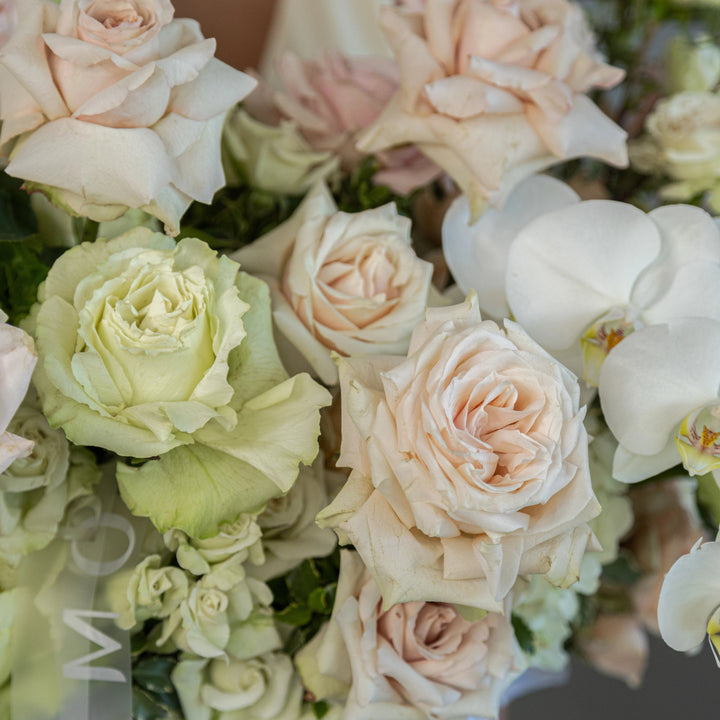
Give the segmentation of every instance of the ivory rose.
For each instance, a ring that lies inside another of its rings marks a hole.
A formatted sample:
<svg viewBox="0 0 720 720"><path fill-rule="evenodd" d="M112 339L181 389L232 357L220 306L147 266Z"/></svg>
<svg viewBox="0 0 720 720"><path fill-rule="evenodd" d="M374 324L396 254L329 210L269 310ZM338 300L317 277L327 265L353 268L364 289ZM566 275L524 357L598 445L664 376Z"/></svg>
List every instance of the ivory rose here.
<svg viewBox="0 0 720 720"><path fill-rule="evenodd" d="M33 447L33 442L8 432L7 428L27 392L37 357L32 339L25 331L7 324L8 316L0 309L0 472L5 471L15 459L28 457Z"/></svg>
<svg viewBox="0 0 720 720"><path fill-rule="evenodd" d="M345 356L361 354L397 354L406 352L412 329L423 313L430 288L432 266L415 255L410 243L410 220L398 214L393 204L355 214L339 212L325 185L317 185L289 220L232 256L248 271L259 276L270 285L274 309L273 314L277 330L293 348L282 357L291 370L298 361L294 357L299 351L317 376L327 384L337 383L337 371L331 356L333 351Z"/></svg>
<svg viewBox="0 0 720 720"><path fill-rule="evenodd" d="M44 412L53 426L61 426L72 443L102 447L125 457L155 458L138 467L119 463L117 473L124 501L136 515L149 516L162 532L175 527L198 539L216 535L221 523L234 522L241 512L257 512L269 498L287 492L297 476L299 462L311 463L318 449L319 408L329 401L328 393L305 374L288 378L275 351L266 285L242 272L236 262L218 255L200 240L188 237L179 242L143 227L109 240L84 243L69 250L56 261L41 288L32 320L41 358L35 380Z"/></svg>
<svg viewBox="0 0 720 720"><path fill-rule="evenodd" d="M0 58L1 145L13 148L7 173L25 180L29 189L40 189L69 212L101 221L114 219L130 208L140 208L162 220L170 234L177 234L181 216L194 199L209 203L224 181L220 156L220 138L225 112L251 91L256 81L213 58L216 41L203 38L196 21L174 20L171 0L62 0L59 7L50 0L22 0L18 27Z"/></svg>
<svg viewBox="0 0 720 720"><path fill-rule="evenodd" d="M251 113L264 122L271 122L275 113L292 122L315 151L329 151L338 156L345 171L352 173L364 155L355 145L359 133L377 118L399 86L399 76L397 66L391 59L379 56L348 57L334 50L305 61L293 53L285 53L278 61L278 73L283 89L272 93L253 93L246 104ZM404 194L431 181L441 170L414 147L379 153L378 158L381 168L374 181L387 185L400 194Z"/></svg>
<svg viewBox="0 0 720 720"><path fill-rule="evenodd" d="M564 0L427 0L422 15L385 8L380 21L400 67L401 86L376 122L360 136L357 147L368 153L411 142L450 174L470 200L473 218L477 218L487 199L499 204L516 182L561 160L587 155L621 166L626 164L625 132L608 119L584 94L594 87L611 87L620 81L624 73L601 62L580 6Z"/></svg>
<svg viewBox="0 0 720 720"><path fill-rule="evenodd" d="M318 698L344 685L350 687L342 720L423 720L427 719L464 720L468 716L497 717L502 692L518 674L523 662L508 618L498 613L489 613L475 623L463 618L454 606L439 602L407 602L384 610L380 590L356 553L343 551L336 599L331 619L316 638L297 655L296 662L305 685Z"/></svg>
<svg viewBox="0 0 720 720"><path fill-rule="evenodd" d="M709 203L717 211L720 206L720 96L710 91L685 91L659 101L647 119L645 127L648 134L631 146L631 161L642 172L657 172L668 176L674 181L661 188L661 196L670 201L688 201L700 193L708 192Z"/></svg>
<svg viewBox="0 0 720 720"><path fill-rule="evenodd" d="M504 332L492 321L481 321L474 295L462 305L429 310L414 331L407 357L351 358L340 363L343 410L343 444L338 464L353 468L348 481L334 502L317 517L321 524L335 529L342 544L353 543L380 585L386 608L395 603L418 600L454 602L497 611L519 575L544 574L551 583L566 587L578 580L580 561L592 534L586 522L600 512L589 479L587 441L576 378L540 348L518 325L507 320Z"/></svg>

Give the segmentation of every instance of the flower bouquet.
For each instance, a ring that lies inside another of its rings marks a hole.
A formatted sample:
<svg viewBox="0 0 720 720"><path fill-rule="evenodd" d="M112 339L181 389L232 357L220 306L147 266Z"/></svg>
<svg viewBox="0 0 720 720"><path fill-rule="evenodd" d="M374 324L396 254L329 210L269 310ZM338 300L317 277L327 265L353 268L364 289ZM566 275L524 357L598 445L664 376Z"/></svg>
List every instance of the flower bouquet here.
<svg viewBox="0 0 720 720"><path fill-rule="evenodd" d="M171 0L25 0L2 3L0 19L0 261L0 717L16 720L378 720L495 718L513 697L562 677L571 653L633 686L640 685L651 631L677 650L692 650L708 636L717 656L720 646L720 544L713 542L720 519L720 230L711 213L720 210L720 50L707 35L720 28L718 3L543 0L395 0L379 13L388 55L352 57L331 50L306 59L289 53L275 58L273 82L219 62L196 21L175 18Z"/></svg>

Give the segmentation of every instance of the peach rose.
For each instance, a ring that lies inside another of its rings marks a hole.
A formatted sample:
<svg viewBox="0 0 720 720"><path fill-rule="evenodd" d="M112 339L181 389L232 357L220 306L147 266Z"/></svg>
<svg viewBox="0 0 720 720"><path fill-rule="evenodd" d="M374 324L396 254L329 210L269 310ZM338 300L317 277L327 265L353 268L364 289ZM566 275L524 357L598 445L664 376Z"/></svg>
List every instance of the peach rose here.
<svg viewBox="0 0 720 720"><path fill-rule="evenodd" d="M181 215L194 199L209 203L224 181L220 156L220 138L225 112L252 89L256 81L213 58L216 41L204 39L195 20L174 20L171 0L62 0L59 7L49 0L23 0L18 27L0 58L1 144L13 148L7 173L25 180L28 189L40 189L67 211L101 221L114 219L130 208L140 208L161 219L170 233L177 234Z"/></svg>
<svg viewBox="0 0 720 720"><path fill-rule="evenodd" d="M424 600L452 602L497 611L519 575L544 574L551 583L566 587L578 579L580 561L592 534L586 522L600 511L589 480L587 441L576 378L535 343L518 325L507 320L505 332L491 321L482 322L474 295L464 305L429 310L413 332L408 357L353 358L340 362L340 384L343 403L343 445L338 464L353 468L349 480L333 503L318 516L319 524L335 528L342 544L352 543L362 556L382 590L386 608L397 602Z"/></svg>
<svg viewBox="0 0 720 720"><path fill-rule="evenodd" d="M474 217L478 217L487 199L497 205L518 181L561 160L588 155L623 167L627 162L624 131L607 118L584 94L594 87L611 88L623 78L623 71L604 64L598 56L581 8L565 0L427 0L421 15L415 2L411 13L385 8L382 17L383 29L400 65L401 87L375 123L362 134L357 145L362 151L373 152L411 142L450 174L470 199Z"/></svg>
<svg viewBox="0 0 720 720"><path fill-rule="evenodd" d="M270 284L276 326L280 333L294 348L283 353L283 360L291 367L297 364L298 351L324 383L337 383L337 371L331 356L332 351L347 356L362 354L397 354L406 352L413 327L422 316L430 288L432 266L415 255L410 243L410 220L399 215L393 204L355 214L339 212L327 188L322 184L315 187L288 221L232 256L249 272L257 275Z"/></svg>
<svg viewBox="0 0 720 720"><path fill-rule="evenodd" d="M497 717L501 693L518 674L522 661L509 620L499 613L490 613L474 623L464 619L453 605L433 602L407 602L383 611L381 592L355 552L344 551L341 556L341 568L336 599L331 620L314 640L300 652L296 660L305 685L317 697L331 695L344 686L350 686L343 720L424 720L428 718L465 720L469 714Z"/></svg>
<svg viewBox="0 0 720 720"><path fill-rule="evenodd" d="M377 119L400 84L396 62L384 57L348 57L337 51L329 51L313 59L305 60L292 53L283 54L278 61L278 73L283 89L272 93L267 90L253 93L245 104L251 115L266 123L277 124L281 118L292 121L312 148L317 151L330 151L339 156L344 171L352 172L364 156L354 145L359 133ZM375 181L387 185L400 194L404 194L431 181L442 171L416 148L407 147L378 154L381 169L375 176Z"/></svg>

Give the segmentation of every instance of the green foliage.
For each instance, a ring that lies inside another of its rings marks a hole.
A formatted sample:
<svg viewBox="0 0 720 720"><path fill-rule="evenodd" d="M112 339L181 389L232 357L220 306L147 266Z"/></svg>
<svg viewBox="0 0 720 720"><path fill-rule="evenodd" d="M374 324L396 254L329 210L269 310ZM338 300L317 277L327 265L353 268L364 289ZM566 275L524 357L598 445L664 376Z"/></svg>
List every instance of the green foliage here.
<svg viewBox="0 0 720 720"><path fill-rule="evenodd" d="M324 558L316 559L307 559L284 577L278 578L269 583L274 596L275 619L294 627L285 644L285 651L293 655L313 637L332 613L335 597L339 567L339 552L336 548L334 553Z"/></svg>
<svg viewBox="0 0 720 720"><path fill-rule="evenodd" d="M199 203L193 203L183 219L182 228L178 240L184 237L198 237L217 250L232 252L252 242L276 227L290 217L299 204L301 197L275 194L255 188L246 183L238 187L226 187L218 192L210 206Z"/></svg>
<svg viewBox="0 0 720 720"><path fill-rule="evenodd" d="M313 704L313 711L316 718L320 719L324 717L329 711L330 707L328 703L324 701L320 701Z"/></svg>
<svg viewBox="0 0 720 720"><path fill-rule="evenodd" d="M4 241L21 239L37 233L38 229L37 222L30 203L30 198L28 194L21 190L21 181L11 177L4 172L0 172L0 240Z"/></svg>
<svg viewBox="0 0 720 720"><path fill-rule="evenodd" d="M49 264L43 261L43 246L35 235L27 239L11 241L0 241L0 306L9 316L11 323L16 324L27 314L37 297L38 286L45 278L49 270Z"/></svg>
<svg viewBox="0 0 720 720"><path fill-rule="evenodd" d="M534 634L523 618L518 615L514 614L511 617L511 621L517 641L521 649L527 654L531 655L535 653L536 648Z"/></svg>
<svg viewBox="0 0 720 720"><path fill-rule="evenodd" d="M171 678L171 673L177 663L176 658L167 656L148 655L139 660L133 667L133 720L183 720L183 715Z"/></svg>
<svg viewBox="0 0 720 720"><path fill-rule="evenodd" d="M395 202L400 213L410 218L412 204L414 197L412 193L406 197L396 195L386 186L374 184L372 179L378 169L378 161L369 156L364 158L353 173L349 176L344 178L339 187L334 191L335 201L341 211L354 213L382 206L391 202Z"/></svg>
<svg viewBox="0 0 720 720"><path fill-rule="evenodd" d="M637 564L634 557L627 551L623 550L613 562L603 566L603 581L620 584L624 586L628 587L636 583L642 577L642 571Z"/></svg>

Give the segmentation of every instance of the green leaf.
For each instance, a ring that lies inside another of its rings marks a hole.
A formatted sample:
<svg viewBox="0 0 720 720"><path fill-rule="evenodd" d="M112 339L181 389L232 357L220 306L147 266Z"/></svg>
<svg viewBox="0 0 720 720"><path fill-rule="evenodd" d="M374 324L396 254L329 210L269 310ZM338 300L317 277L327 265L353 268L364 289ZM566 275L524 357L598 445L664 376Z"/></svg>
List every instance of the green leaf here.
<svg viewBox="0 0 720 720"><path fill-rule="evenodd" d="M316 718L320 719L324 717L328 713L330 708L329 704L325 701L320 701L313 704L313 711Z"/></svg>
<svg viewBox="0 0 720 720"><path fill-rule="evenodd" d="M37 221L31 206L30 196L21 189L22 181L11 177L4 172L0 172L0 240L20 239L37 233L38 229Z"/></svg>
<svg viewBox="0 0 720 720"><path fill-rule="evenodd" d="M275 618L280 622L295 626L303 626L311 620L312 614L310 610L307 606L296 603L291 603L287 608L275 614Z"/></svg>
<svg viewBox="0 0 720 720"><path fill-rule="evenodd" d="M134 685L132 690L133 710L133 720L183 720L182 714L176 699L166 696L157 696L150 693L143 689L138 685Z"/></svg>
<svg viewBox="0 0 720 720"><path fill-rule="evenodd" d="M45 278L49 270L49 266L41 260L42 246L37 237L32 237L22 241L0 242L0 307L8 313L11 323L16 324L21 319L27 315L31 307L36 300L38 286Z"/></svg>
<svg viewBox="0 0 720 720"><path fill-rule="evenodd" d="M310 595L319 585L319 574L312 559L307 559L289 573L287 580L288 587L293 598L299 602L308 604L308 599Z"/></svg>
<svg viewBox="0 0 720 720"><path fill-rule="evenodd" d="M518 615L514 614L511 617L511 621L518 643L525 654L535 654L535 643L534 634L523 618Z"/></svg>
<svg viewBox="0 0 720 720"><path fill-rule="evenodd" d="M610 582L628 586L632 585L639 580L642 575L642 571L637 564L633 556L627 551L621 551L617 558L613 562L606 565L602 568L603 576L603 580Z"/></svg>
<svg viewBox="0 0 720 720"><path fill-rule="evenodd" d="M133 678L136 683L146 690L154 694L165 694L174 692L174 687L170 675L177 663L175 657L161 656L148 656L139 661L133 669Z"/></svg>

